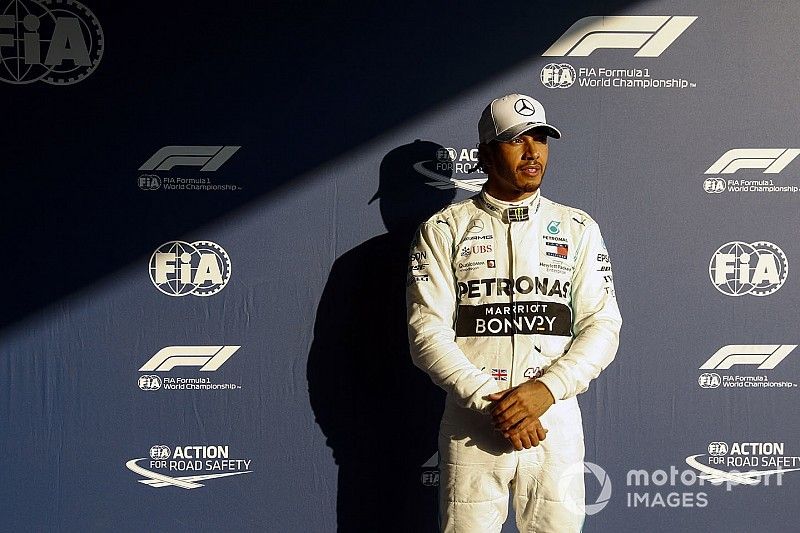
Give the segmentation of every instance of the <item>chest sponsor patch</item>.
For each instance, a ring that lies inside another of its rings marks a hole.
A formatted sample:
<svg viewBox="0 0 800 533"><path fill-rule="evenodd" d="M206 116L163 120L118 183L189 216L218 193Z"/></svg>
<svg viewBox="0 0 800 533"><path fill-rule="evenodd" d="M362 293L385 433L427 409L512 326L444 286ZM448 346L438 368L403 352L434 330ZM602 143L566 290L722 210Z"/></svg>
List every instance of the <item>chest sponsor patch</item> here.
<svg viewBox="0 0 800 533"><path fill-rule="evenodd" d="M507 278L488 278L459 281L457 285L459 299L468 299L494 295L499 296L505 295L510 296L517 294L527 295L531 293L536 295L569 297L571 282L556 278L520 276L515 279Z"/></svg>
<svg viewBox="0 0 800 533"><path fill-rule="evenodd" d="M529 210L528 206L517 206L515 207L511 207L506 209L506 215L509 222L520 222L529 220Z"/></svg>
<svg viewBox="0 0 800 533"><path fill-rule="evenodd" d="M555 257L563 259L567 259L569 250L568 244L564 242L548 242L550 241L544 243L548 248L546 252L547 256Z"/></svg>
<svg viewBox="0 0 800 533"><path fill-rule="evenodd" d="M461 262L457 264L458 272L463 272L476 270L485 265L488 262L480 261L468 261L461 263Z"/></svg>
<svg viewBox="0 0 800 533"><path fill-rule="evenodd" d="M545 271L550 273L563 274L571 274L574 269L574 267L570 265L557 262L546 263L544 262L540 262L540 267Z"/></svg>
<svg viewBox="0 0 800 533"><path fill-rule="evenodd" d="M411 274L422 274L426 272L426 269L429 264L427 260L427 252L413 248L410 254L408 272Z"/></svg>
<svg viewBox="0 0 800 533"><path fill-rule="evenodd" d="M426 274L419 275L409 274L407 278L406 286L410 286L416 283L423 282L428 282L430 277Z"/></svg>
<svg viewBox="0 0 800 533"><path fill-rule="evenodd" d="M533 302L500 303L479 305L459 305L456 323L456 335L460 337L511 336L516 334L529 335L533 334L565 336L571 336L572 317L570 308L564 304L551 302Z"/></svg>

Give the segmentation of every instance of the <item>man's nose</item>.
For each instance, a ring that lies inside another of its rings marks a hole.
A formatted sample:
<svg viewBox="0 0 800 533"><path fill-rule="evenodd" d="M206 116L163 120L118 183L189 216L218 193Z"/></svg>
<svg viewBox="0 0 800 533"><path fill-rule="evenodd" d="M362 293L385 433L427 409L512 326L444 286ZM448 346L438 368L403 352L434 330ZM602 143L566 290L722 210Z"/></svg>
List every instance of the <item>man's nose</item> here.
<svg viewBox="0 0 800 533"><path fill-rule="evenodd" d="M540 156L540 151L538 143L532 138L528 137L523 137L525 144L524 157L532 159L538 159Z"/></svg>

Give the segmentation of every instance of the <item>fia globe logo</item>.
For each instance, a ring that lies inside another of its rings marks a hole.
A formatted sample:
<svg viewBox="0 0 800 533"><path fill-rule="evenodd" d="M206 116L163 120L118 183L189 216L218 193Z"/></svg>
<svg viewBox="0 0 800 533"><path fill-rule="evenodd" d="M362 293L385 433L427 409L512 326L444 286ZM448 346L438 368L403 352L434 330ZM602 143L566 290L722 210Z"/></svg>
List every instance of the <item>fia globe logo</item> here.
<svg viewBox="0 0 800 533"><path fill-rule="evenodd" d="M702 373L698 378L698 385L702 388L718 388L721 384L721 376L716 373Z"/></svg>
<svg viewBox="0 0 800 533"><path fill-rule="evenodd" d="M140 389L146 391L150 391L159 390L162 385L162 381L160 377L156 375L141 375L138 380L138 385Z"/></svg>
<svg viewBox="0 0 800 533"><path fill-rule="evenodd" d="M138 184L141 190L158 190L161 186L161 179L156 175L141 175L138 179Z"/></svg>
<svg viewBox="0 0 800 533"><path fill-rule="evenodd" d="M548 88L568 88L573 85L577 77L577 75L574 67L566 63L549 63L542 68L540 76L542 84Z"/></svg>
<svg viewBox="0 0 800 533"><path fill-rule="evenodd" d="M708 446L708 451L709 455L714 456L719 456L724 455L728 453L728 445L724 442L711 442Z"/></svg>
<svg viewBox="0 0 800 533"><path fill-rule="evenodd" d="M168 459L171 455L171 451L169 447L165 445L155 445L150 448L149 454L151 458L155 460L161 460Z"/></svg>
<svg viewBox="0 0 800 533"><path fill-rule="evenodd" d="M65 85L79 82L94 71L102 58L104 49L103 31L97 18L86 6L75 0L6 0L0 4L0 80L13 84L28 84L39 81L53 85Z"/></svg>
<svg viewBox="0 0 800 533"><path fill-rule="evenodd" d="M442 147L437 149L436 156L437 161L442 162L451 162L456 160L458 156L458 152L454 148L446 147Z"/></svg>
<svg viewBox="0 0 800 533"><path fill-rule="evenodd" d="M448 171L456 173L471 173L477 164L479 152L477 148L462 148L458 149L451 147L440 147L436 153L436 162L435 169L438 171Z"/></svg>
<svg viewBox="0 0 800 533"><path fill-rule="evenodd" d="M726 189L726 184L724 179L711 177L704 180L704 189L706 193L715 194L723 193Z"/></svg>
<svg viewBox="0 0 800 533"><path fill-rule="evenodd" d="M149 269L151 280L158 290L170 296L184 296L191 294L198 296L209 296L217 293L225 287L231 276L231 261L226 251L218 244L208 241L196 241L192 243L181 241L170 241L159 246L150 258Z"/></svg>
<svg viewBox="0 0 800 533"><path fill-rule="evenodd" d="M788 263L784 252L775 244L764 241L749 243L738 241L732 241L718 248L712 257L709 266L709 274L712 282L719 291L729 296L741 296L747 294L755 296L765 296L776 292L785 282L788 272Z"/></svg>

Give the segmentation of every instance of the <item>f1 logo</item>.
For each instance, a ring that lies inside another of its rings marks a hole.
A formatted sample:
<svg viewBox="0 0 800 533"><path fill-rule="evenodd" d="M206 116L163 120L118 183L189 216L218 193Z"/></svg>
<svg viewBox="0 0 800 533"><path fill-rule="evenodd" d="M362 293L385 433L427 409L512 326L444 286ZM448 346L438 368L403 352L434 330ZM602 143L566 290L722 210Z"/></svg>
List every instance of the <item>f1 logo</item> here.
<svg viewBox="0 0 800 533"><path fill-rule="evenodd" d="M773 369L798 346L796 345L728 345L720 349L699 368L704 370L721 369L719 370L729 369L735 365L758 365L757 369Z"/></svg>
<svg viewBox="0 0 800 533"><path fill-rule="evenodd" d="M215 371L242 346L170 346L160 350L138 370L141 371L149 371L164 372L172 370L176 366L199 366L201 371Z"/></svg>
<svg viewBox="0 0 800 533"><path fill-rule="evenodd" d="M217 171L241 146L165 146L159 150L138 169L146 172L156 170L163 171L171 170L174 166L201 166L200 171Z"/></svg>
<svg viewBox="0 0 800 533"><path fill-rule="evenodd" d="M697 19L693 16L589 16L576 21L555 43L541 55L546 56L575 56L584 57L601 48L624 49L638 49L634 57L658 57Z"/></svg>
<svg viewBox="0 0 800 533"><path fill-rule="evenodd" d="M706 170L704 174L730 174L742 169L765 169L762 173L779 173L800 154L800 149L789 149L779 148L777 149L733 149L728 151Z"/></svg>

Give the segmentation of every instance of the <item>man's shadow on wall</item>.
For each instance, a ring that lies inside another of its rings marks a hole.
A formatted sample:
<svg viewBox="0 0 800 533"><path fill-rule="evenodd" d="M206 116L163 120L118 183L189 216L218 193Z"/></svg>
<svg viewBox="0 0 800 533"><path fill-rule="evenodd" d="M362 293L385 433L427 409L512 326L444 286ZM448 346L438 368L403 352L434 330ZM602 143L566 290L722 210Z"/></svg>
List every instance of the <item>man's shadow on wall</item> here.
<svg viewBox="0 0 800 533"><path fill-rule="evenodd" d="M307 371L311 405L338 467L337 519L339 532L390 531L423 533L437 531L437 488L423 484L422 475L433 467L422 468L437 449L438 425L443 407L444 393L421 371L413 366L409 355L405 302L405 289L410 245L419 224L454 200L455 189L440 189L427 185L433 172L446 182L452 175L452 171L436 170L436 164L447 158L442 146L428 141L416 141L393 150L384 157L380 167L380 188L374 199L379 198L381 214L388 232L371 239L344 254L334 263L319 305ZM425 161L424 167L413 168Z"/></svg>

